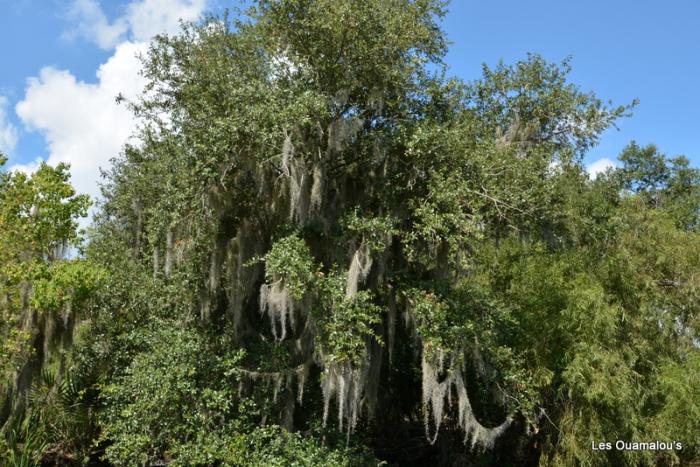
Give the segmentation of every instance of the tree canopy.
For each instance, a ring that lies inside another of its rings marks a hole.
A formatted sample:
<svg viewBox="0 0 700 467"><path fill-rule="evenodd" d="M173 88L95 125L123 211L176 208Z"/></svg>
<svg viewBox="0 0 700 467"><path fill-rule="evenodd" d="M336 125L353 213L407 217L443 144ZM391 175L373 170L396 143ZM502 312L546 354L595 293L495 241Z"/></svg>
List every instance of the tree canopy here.
<svg viewBox="0 0 700 467"><path fill-rule="evenodd" d="M42 361L26 371L25 398L59 387L82 411L27 411L40 426L60 416L91 428L71 443L46 430L42 442L68 460L98 455L114 465L388 465L669 465L697 461L700 424L698 309L700 302L700 174L684 156L669 158L654 147L631 143L620 155L621 167L590 178L582 163L583 155L635 104L614 106L568 82L569 62L553 64L534 54L513 65L484 66L482 78L468 83L449 77L443 60L448 44L439 24L447 5L439 0L261 0L244 12L186 25L180 35L156 37L142 63L148 85L142 97L130 105L142 126L106 174L103 196L89 240L76 259L62 259L55 247L77 240L75 217L85 214L87 200L71 191L66 167L42 167L35 175L3 174L0 183L0 287L6 375L20 375L19 362ZM60 334L69 344L56 374L76 387L37 376L45 361L36 354L48 337L28 338L41 325L19 324L21 314L78 310L80 333L69 326ZM668 443L646 450L592 449L598 442ZM35 356L15 357L24 344Z"/></svg>

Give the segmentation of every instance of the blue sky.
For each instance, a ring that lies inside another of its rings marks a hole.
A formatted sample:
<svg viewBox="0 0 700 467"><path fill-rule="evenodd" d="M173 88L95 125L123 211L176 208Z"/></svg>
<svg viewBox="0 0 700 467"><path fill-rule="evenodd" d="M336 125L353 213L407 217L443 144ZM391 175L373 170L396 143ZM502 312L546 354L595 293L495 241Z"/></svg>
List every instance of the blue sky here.
<svg viewBox="0 0 700 467"><path fill-rule="evenodd" d="M613 159L632 138L643 144L653 142L669 155L686 154L695 166L700 166L700 96L696 82L700 73L700 2L689 0L650 1L613 0L603 1L506 0L500 1L453 1L443 24L452 43L447 59L451 73L468 81L480 77L482 62L492 66L500 60L510 64L525 57L528 52L535 52L554 62L572 56L572 82L606 100L623 105L637 98L641 100L632 117L619 122L620 131L610 130L586 159L589 164L601 159ZM135 93L140 84L133 55L143 49L150 35L161 30L174 31L179 16L193 17L204 11L220 11L222 5L236 5L225 0L13 0L0 3L0 148L10 155L10 164L23 165L28 169L40 159L54 163L63 160L73 163L76 186L94 195L97 166L105 166L116 153L133 127L126 110L113 104L115 92Z"/></svg>
<svg viewBox="0 0 700 467"><path fill-rule="evenodd" d="M700 166L700 97L698 87L700 72L700 2L693 0L606 0L571 1L561 0L453 1L445 21L446 30L453 43L447 61L455 75L468 79L478 76L483 62L494 66L500 58L506 63L512 63L526 56L527 52L537 52L550 61L560 61L570 54L573 68L570 79L584 91L594 91L599 97L617 104L628 104L636 98L640 101L632 117L619 122L620 131L610 130L605 134L599 146L591 151L587 160L591 161L605 157L613 159L629 141L635 139L641 144L654 143L664 152L670 155L684 154L691 159L694 166Z"/></svg>

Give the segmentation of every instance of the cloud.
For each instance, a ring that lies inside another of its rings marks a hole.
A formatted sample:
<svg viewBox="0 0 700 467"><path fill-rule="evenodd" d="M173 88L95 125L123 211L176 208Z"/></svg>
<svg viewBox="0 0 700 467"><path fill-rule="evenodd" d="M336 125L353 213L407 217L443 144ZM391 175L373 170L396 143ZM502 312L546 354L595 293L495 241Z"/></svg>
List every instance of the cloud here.
<svg viewBox="0 0 700 467"><path fill-rule="evenodd" d="M599 175L597 174L603 173L609 169L617 167L617 163L607 158L603 158L589 164L586 169L592 179L594 179Z"/></svg>
<svg viewBox="0 0 700 467"><path fill-rule="evenodd" d="M0 152L7 154L11 153L14 149L16 145L18 137L16 128L7 119L7 115L5 109L8 103L7 98L3 96L0 96Z"/></svg>
<svg viewBox="0 0 700 467"><path fill-rule="evenodd" d="M111 49L126 40L137 42L147 41L157 34L162 33L175 33L179 28L180 21L192 21L198 19L206 6L207 0L139 0L132 2L126 7L125 14L110 22L97 0L73 0L68 12L68 18L76 23L72 29L67 32L68 37L79 36L93 41L103 49Z"/></svg>
<svg viewBox="0 0 700 467"><path fill-rule="evenodd" d="M180 21L192 21L198 19L206 6L206 0L144 0L131 3L128 8L126 18L135 40L142 41L147 41L157 34L162 33L174 33L179 29Z"/></svg>
<svg viewBox="0 0 700 467"><path fill-rule="evenodd" d="M98 183L100 167L107 167L111 158L118 155L123 145L134 131L136 123L130 111L124 106L116 104L115 97L120 93L128 98L134 98L142 91L145 81L139 74L140 63L136 55L145 51L147 44L126 42L117 46L114 55L97 70L98 83L93 84L79 81L68 71L47 67L42 69L38 77L29 79L24 99L16 105L16 113L28 128L41 132L45 139L50 153L47 161L51 166L61 162L70 163L73 183L78 191L95 196L99 195Z"/></svg>
<svg viewBox="0 0 700 467"><path fill-rule="evenodd" d="M65 33L65 37L72 38L79 36L93 41L100 47L104 49L110 49L114 47L121 41L128 30L128 25L125 20L121 18L111 24L96 0L74 0L68 11L68 18L75 23L74 27Z"/></svg>
<svg viewBox="0 0 700 467"><path fill-rule="evenodd" d="M37 171L44 159L37 157L34 161L24 164L15 164L9 167L8 171L15 172L21 172L25 174L30 175Z"/></svg>
<svg viewBox="0 0 700 467"><path fill-rule="evenodd" d="M142 92L146 80L139 74L141 64L136 55L146 53L149 41L155 34L177 32L180 20L189 21L198 19L206 6L207 0L134 0L125 7L123 15L113 20L108 19L97 0L73 0L67 16L74 22L74 28L67 34L87 38L106 50L113 50L113 55L97 70L95 83L80 81L69 71L48 67L43 68L37 77L29 78L24 98L15 107L16 113L28 129L38 131L44 136L49 152L46 162L52 165L62 162L71 164L72 181L77 191L95 197L99 195L99 180L100 168L108 168L112 157L117 156L136 128L137 123L126 106L117 104L115 100L118 94L133 100ZM9 170L32 172L40 165L41 158L29 163L14 165ZM10 127L8 141L13 146L16 139L14 128ZM3 116L0 112L0 138L4 135Z"/></svg>

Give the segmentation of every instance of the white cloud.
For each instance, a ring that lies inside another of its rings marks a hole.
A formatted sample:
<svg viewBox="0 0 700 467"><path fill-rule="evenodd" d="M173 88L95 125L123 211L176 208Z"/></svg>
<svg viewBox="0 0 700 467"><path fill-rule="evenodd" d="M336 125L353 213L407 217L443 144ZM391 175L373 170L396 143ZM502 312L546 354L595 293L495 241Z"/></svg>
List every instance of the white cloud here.
<svg viewBox="0 0 700 467"><path fill-rule="evenodd" d="M8 103L7 98L3 96L0 96L0 152L7 154L12 152L16 145L18 136L16 128L11 123L7 121L7 116L5 109Z"/></svg>
<svg viewBox="0 0 700 467"><path fill-rule="evenodd" d="M617 163L607 158L603 158L589 164L586 169L592 179L595 179L599 174L604 172L611 168L617 167Z"/></svg>
<svg viewBox="0 0 700 467"><path fill-rule="evenodd" d="M94 41L100 47L104 49L110 49L116 46L122 39L128 30L128 24L123 18L117 19L114 23L110 24L107 17L102 10L97 0L74 0L68 11L68 17L76 23L72 29L66 32L66 36L70 38L80 36Z"/></svg>
<svg viewBox="0 0 700 467"><path fill-rule="evenodd" d="M206 5L206 0L143 0L129 4L126 18L135 40L142 41L150 40L155 35L161 33L175 33L179 28L180 20L187 21L196 20L202 13Z"/></svg>
<svg viewBox="0 0 700 467"><path fill-rule="evenodd" d="M50 152L47 162L52 165L62 162L70 163L73 183L79 192L97 196L99 192L98 186L99 168L108 166L109 159L118 155L123 145L135 129L135 120L127 108L116 103L115 98L119 92L128 98L134 98L144 86L143 78L138 74L140 63L136 55L145 50L146 43L127 43L119 44L114 55L97 70L98 83L92 84L79 81L68 71L48 67L41 70L39 77L30 78L24 99L16 105L16 113L28 127L39 131L44 135Z"/></svg>
<svg viewBox="0 0 700 467"><path fill-rule="evenodd" d="M208 0L139 0L131 2L126 8L125 14L111 22L107 18L97 0L73 0L68 15L76 24L68 33L68 37L78 35L93 41L102 48L111 49L124 40L139 42L147 41L157 34L162 33L175 33L179 28L180 21L194 21L202 14Z"/></svg>
<svg viewBox="0 0 700 467"><path fill-rule="evenodd" d="M114 54L97 70L97 82L91 83L77 80L71 72L50 67L43 68L37 77L29 78L24 99L17 104L15 110L22 121L28 128L42 132L49 150L48 163L52 166L62 161L71 164L72 181L77 191L95 197L99 195L99 168L108 168L110 158L117 156L136 127L136 121L126 106L117 104L115 100L118 93L129 99L135 99L142 91L145 81L139 74L141 66L136 54L146 52L149 39L159 33L173 33L178 30L180 18L185 21L196 20L204 10L207 0L135 0L127 5L122 16L112 21L106 16L97 0L73 0L68 16L76 23L70 34L88 38L104 49L114 49ZM38 168L41 158L30 163L14 165L9 169L31 172Z"/></svg>
<svg viewBox="0 0 700 467"><path fill-rule="evenodd" d="M21 172L30 175L37 171L44 159L37 157L34 161L24 164L15 164L9 167L8 171L12 171Z"/></svg>

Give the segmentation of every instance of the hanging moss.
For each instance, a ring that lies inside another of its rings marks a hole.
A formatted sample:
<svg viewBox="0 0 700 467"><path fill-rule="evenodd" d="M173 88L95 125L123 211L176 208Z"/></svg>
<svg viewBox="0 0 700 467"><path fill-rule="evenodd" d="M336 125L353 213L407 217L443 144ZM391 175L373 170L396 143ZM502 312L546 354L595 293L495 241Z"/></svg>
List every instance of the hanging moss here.
<svg viewBox="0 0 700 467"><path fill-rule="evenodd" d="M455 358L454 353L446 367L446 357L444 351L440 349L431 354L424 350L422 360L422 396L426 434L432 443L436 442L443 419L447 414L447 410L452 404L452 391L456 391L457 399L458 422L465 435L465 443L470 440L472 449L477 445L488 450L493 447L497 439L502 436L512 423L510 416L501 424L492 428L485 427L475 418L464 381L464 371L461 359ZM430 429L431 421L434 435L430 435Z"/></svg>
<svg viewBox="0 0 700 467"><path fill-rule="evenodd" d="M209 346L201 362L225 362L228 352L247 351L234 368L198 378L223 381L225 398L193 408L196 417L209 415L209 404L220 404L220 426L279 425L313 434L318 421L337 426L346 437L396 443L385 451L395 453L407 446L429 453L459 451L461 462L514 464L491 450L500 442L542 450L545 441L554 447L561 432L540 416L542 406L564 413L561 400L552 402L552 393L592 414L604 390L588 391L586 383L598 369L574 343L598 338L588 349L608 348L611 336L624 336L639 346L629 354L649 360L677 325L649 312L645 320L665 323L642 340L627 317L665 306L688 328L693 325L681 303L694 303L693 287L673 286L682 279L694 285L692 256L669 252L663 267L639 258L634 272L624 261L654 248L633 243L649 233L633 230L654 216L627 206L619 180L589 181L577 159L625 109L610 108L566 83L566 71L533 56L513 67L486 68L483 80L468 84L445 80L439 71L446 40L435 23L439 2L321 0L310 2L260 2L243 23L210 22L206 27L187 26L183 35L157 38L144 65L150 91L133 108L145 124L136 137L142 145L126 152L111 174L96 252L128 286L112 283L116 299L106 295L95 319L113 347L125 346L123 361L138 353L153 317L169 316L172 328L197 330ZM156 463L182 447L175 438L163 436L147 458ZM631 396L619 415L634 415L640 407ZM130 362L104 363L114 374L124 374ZM693 246L688 238L658 235L651 237ZM200 384L185 372L177 374L184 386ZM413 434L423 424L429 442L418 442ZM336 434L319 427L319 437L329 440ZM675 292L657 292L656 279ZM153 117L168 114L168 126ZM147 408L155 421L160 408Z"/></svg>
<svg viewBox="0 0 700 467"><path fill-rule="evenodd" d="M276 339L284 340L287 332L287 321L289 321L291 327L294 328L294 304L281 278L272 284L263 284L260 289L259 305L261 314L267 313L270 319L272 328L272 332ZM276 331L279 325L280 332Z"/></svg>

